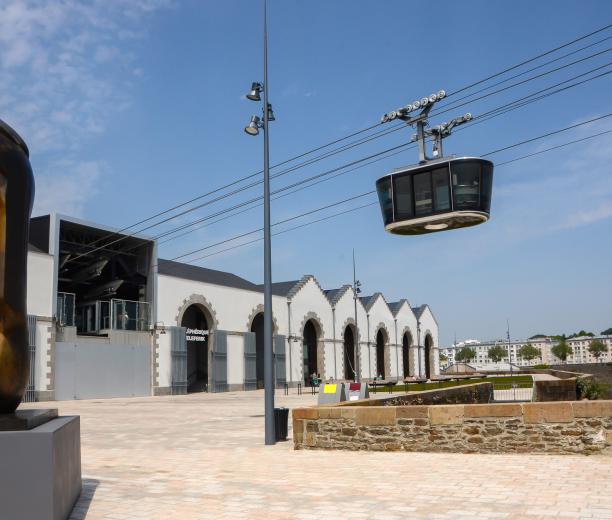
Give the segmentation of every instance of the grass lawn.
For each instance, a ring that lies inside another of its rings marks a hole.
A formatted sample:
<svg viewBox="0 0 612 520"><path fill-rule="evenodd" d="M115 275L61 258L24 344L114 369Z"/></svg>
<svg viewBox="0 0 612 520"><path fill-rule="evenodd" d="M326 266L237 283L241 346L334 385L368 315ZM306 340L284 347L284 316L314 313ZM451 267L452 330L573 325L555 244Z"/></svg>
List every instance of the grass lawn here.
<svg viewBox="0 0 612 520"><path fill-rule="evenodd" d="M426 383L401 383L391 387L391 392L410 392L432 390L479 383L486 382L494 383L495 389L507 389L512 388L512 384L516 384L518 388L533 388L533 378L529 375L522 375L520 376L499 376L451 381L442 381ZM383 393L389 393L389 387L370 387L370 392Z"/></svg>

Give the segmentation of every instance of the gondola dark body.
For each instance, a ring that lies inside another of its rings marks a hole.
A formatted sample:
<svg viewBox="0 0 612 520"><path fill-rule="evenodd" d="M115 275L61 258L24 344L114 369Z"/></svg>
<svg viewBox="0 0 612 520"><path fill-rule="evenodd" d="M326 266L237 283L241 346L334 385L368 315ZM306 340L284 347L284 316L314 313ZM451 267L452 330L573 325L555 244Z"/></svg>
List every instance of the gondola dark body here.
<svg viewBox="0 0 612 520"><path fill-rule="evenodd" d="M28 381L29 365L26 297L27 291L27 260L29 223L34 193L34 181L29 159L28 147L14 130L0 120L0 413L12 413L21 402Z"/></svg>
<svg viewBox="0 0 612 520"><path fill-rule="evenodd" d="M489 218L493 176L493 163L484 159L472 157L448 157L437 160L433 160L417 165L399 169L377 181L376 185L386 232L401 235L416 235L473 226L486 222Z"/></svg>

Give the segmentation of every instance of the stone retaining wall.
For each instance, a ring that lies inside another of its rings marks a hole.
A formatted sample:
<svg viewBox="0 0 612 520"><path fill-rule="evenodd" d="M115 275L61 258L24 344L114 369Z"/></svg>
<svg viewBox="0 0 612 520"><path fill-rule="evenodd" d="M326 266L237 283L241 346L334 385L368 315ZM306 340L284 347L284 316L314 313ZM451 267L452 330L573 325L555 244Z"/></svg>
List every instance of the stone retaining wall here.
<svg viewBox="0 0 612 520"><path fill-rule="evenodd" d="M486 453L532 452L537 453L601 453L612 454L612 401L582 401L576 402L441 405L385 406L350 407L346 406L317 407L292 410L294 449L332 449L378 451L403 451Z"/></svg>
<svg viewBox="0 0 612 520"><path fill-rule="evenodd" d="M576 378L571 378L567 379L547 380L538 380L534 382L534 396L533 400L539 402L562 401L576 401L577 396L576 383Z"/></svg>
<svg viewBox="0 0 612 520"><path fill-rule="evenodd" d="M391 406L414 405L463 404L489 403L493 394L493 384L488 382L473 384L416 392L388 397L367 399L356 401L345 401L338 406Z"/></svg>

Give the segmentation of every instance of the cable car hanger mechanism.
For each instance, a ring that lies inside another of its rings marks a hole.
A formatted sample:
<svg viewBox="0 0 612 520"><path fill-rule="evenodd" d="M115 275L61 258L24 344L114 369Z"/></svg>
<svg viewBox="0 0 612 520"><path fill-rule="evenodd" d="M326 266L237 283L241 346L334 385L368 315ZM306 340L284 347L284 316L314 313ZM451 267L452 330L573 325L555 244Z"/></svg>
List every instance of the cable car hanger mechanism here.
<svg viewBox="0 0 612 520"><path fill-rule="evenodd" d="M396 110L384 114L381 118L381 123L384 123L399 119L412 126L416 125L417 132L411 137L410 143L418 141L419 151L419 163L423 164L429 161L443 157L443 153L442 140L450 135L453 128L469 121L473 118L470 112L463 116L452 119L449 123L445 122L432 128L427 128L429 125L428 120L429 114L435 103L443 99L446 95L445 90L440 90L437 94L435 93L414 102ZM426 137L433 137L433 148L432 153L433 157L428 157L425 143ZM409 114L420 109L422 109L420 113L415 116Z"/></svg>

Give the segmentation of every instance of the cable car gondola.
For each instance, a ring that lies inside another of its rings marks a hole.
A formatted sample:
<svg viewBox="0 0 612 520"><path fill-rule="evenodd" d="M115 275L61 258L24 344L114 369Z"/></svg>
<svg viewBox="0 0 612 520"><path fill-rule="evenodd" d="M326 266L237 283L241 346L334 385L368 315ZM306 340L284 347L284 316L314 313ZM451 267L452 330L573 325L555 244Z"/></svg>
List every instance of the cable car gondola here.
<svg viewBox="0 0 612 520"><path fill-rule="evenodd" d="M399 169L377 181L376 185L386 232L402 235L415 235L472 226L486 222L489 218L492 187L493 162L475 157L452 157L427 162L426 164Z"/></svg>
<svg viewBox="0 0 612 520"><path fill-rule="evenodd" d="M442 139L450 135L453 128L472 119L471 113L432 128L426 128L428 115L434 103L445 97L445 91L440 92L384 115L381 122L387 122L397 118L417 127L417 132L412 138L412 142L418 141L420 164L398 169L377 180L376 186L386 232L401 235L417 235L478 225L489 220L494 164L490 161L476 157L442 157ZM432 137L434 159L426 156L425 137ZM409 113L420 108L423 110L416 116L410 116Z"/></svg>

